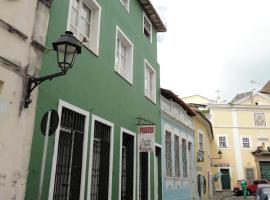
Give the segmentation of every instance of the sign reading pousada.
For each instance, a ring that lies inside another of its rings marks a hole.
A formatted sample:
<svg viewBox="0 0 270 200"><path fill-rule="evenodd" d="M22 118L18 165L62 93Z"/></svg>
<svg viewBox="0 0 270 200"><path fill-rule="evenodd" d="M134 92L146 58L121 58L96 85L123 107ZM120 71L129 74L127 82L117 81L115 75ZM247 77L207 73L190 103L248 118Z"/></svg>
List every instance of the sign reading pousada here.
<svg viewBox="0 0 270 200"><path fill-rule="evenodd" d="M139 152L150 152L155 150L155 126L153 125L142 125L140 126L139 127L139 136L138 138Z"/></svg>

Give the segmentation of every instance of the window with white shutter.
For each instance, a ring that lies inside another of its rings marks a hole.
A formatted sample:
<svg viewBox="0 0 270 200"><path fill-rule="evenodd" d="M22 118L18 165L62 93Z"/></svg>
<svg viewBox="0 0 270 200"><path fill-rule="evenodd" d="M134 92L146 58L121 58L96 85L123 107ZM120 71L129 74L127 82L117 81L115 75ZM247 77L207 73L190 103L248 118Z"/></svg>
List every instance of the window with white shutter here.
<svg viewBox="0 0 270 200"><path fill-rule="evenodd" d="M155 103L156 103L156 72L152 66L145 60L145 84L144 82L145 90L145 96Z"/></svg>
<svg viewBox="0 0 270 200"><path fill-rule="evenodd" d="M133 45L129 39L127 37L118 26L116 29L116 38L115 57L115 71L130 83L132 84L133 82Z"/></svg>
<svg viewBox="0 0 270 200"><path fill-rule="evenodd" d="M99 32L100 22L101 8L98 3L94 0L70 0L70 8L69 13L67 30L71 31L76 38L80 41L83 41L83 45L84 45L97 55L98 55L99 47Z"/></svg>

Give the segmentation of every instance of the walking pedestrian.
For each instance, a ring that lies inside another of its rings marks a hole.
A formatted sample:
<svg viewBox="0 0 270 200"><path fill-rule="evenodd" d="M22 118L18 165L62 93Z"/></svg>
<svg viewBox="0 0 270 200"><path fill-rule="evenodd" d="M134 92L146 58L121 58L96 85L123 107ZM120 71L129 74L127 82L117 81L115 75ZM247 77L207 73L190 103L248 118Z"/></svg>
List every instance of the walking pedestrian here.
<svg viewBox="0 0 270 200"><path fill-rule="evenodd" d="M247 182L243 179L242 178L241 184L243 192L243 196L245 200L247 199Z"/></svg>

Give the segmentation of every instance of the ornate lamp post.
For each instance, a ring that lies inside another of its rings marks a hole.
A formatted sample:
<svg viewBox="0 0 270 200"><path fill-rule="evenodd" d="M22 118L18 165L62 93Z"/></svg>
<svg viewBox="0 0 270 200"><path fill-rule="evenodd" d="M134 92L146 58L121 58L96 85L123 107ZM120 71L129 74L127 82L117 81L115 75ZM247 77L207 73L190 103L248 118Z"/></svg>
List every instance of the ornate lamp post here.
<svg viewBox="0 0 270 200"><path fill-rule="evenodd" d="M25 97L24 107L27 108L32 101L30 98L31 94L32 91L39 85L43 82L47 80L51 80L54 78L61 76L66 75L67 71L72 68L74 62L76 57L76 55L81 53L81 47L79 44L78 40L74 37L72 32L68 31L66 31L64 35L61 35L61 36L57 41L52 44L53 46L53 51L54 49L57 53L57 61L59 66L61 70L61 72L60 72L37 78L31 76L28 80L27 89Z"/></svg>

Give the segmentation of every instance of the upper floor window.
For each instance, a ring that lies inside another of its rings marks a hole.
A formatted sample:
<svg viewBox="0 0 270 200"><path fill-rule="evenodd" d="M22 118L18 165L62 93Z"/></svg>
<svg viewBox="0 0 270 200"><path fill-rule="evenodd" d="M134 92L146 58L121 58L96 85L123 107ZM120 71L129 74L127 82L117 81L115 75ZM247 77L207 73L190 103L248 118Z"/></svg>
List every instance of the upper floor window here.
<svg viewBox="0 0 270 200"><path fill-rule="evenodd" d="M144 82L145 88L145 96L149 98L149 99L155 103L156 103L156 72L152 66L145 60L145 64L144 62L145 68L145 84Z"/></svg>
<svg viewBox="0 0 270 200"><path fill-rule="evenodd" d="M165 150L166 166L166 176L168 177L172 177L172 162L171 147L171 133L168 131L166 131L165 134Z"/></svg>
<svg viewBox="0 0 270 200"><path fill-rule="evenodd" d="M203 151L203 133L199 132L198 136L199 144L199 150L202 151Z"/></svg>
<svg viewBox="0 0 270 200"><path fill-rule="evenodd" d="M251 148L251 142L250 137L244 136L242 136L241 139L242 147L245 148Z"/></svg>
<svg viewBox="0 0 270 200"><path fill-rule="evenodd" d="M174 138L174 147L175 153L174 151L175 155L175 175L176 177L180 177L180 162L179 155L180 157L179 153L180 149L179 148L180 143L179 145L179 136L175 135Z"/></svg>
<svg viewBox="0 0 270 200"><path fill-rule="evenodd" d="M129 0L120 0L120 1L127 11L129 11Z"/></svg>
<svg viewBox="0 0 270 200"><path fill-rule="evenodd" d="M152 24L151 22L145 13L144 13L143 17L144 27L144 33L149 40L150 38L150 42L152 42Z"/></svg>
<svg viewBox="0 0 270 200"><path fill-rule="evenodd" d="M227 137L225 136L219 136L218 139L219 144L219 148L228 148Z"/></svg>
<svg viewBox="0 0 270 200"><path fill-rule="evenodd" d="M183 178L187 178L188 174L186 173L188 173L187 168L187 144L185 139L182 139L182 155L183 171Z"/></svg>
<svg viewBox="0 0 270 200"><path fill-rule="evenodd" d="M265 114L263 113L254 113L255 126L266 126L265 118Z"/></svg>
<svg viewBox="0 0 270 200"><path fill-rule="evenodd" d="M98 3L94 0L70 0L70 5L68 21L67 25L67 29L72 32L77 39L84 42L83 44L97 55L98 55L99 47L99 32L100 22L101 8Z"/></svg>
<svg viewBox="0 0 270 200"><path fill-rule="evenodd" d="M115 71L118 73L131 84L133 83L133 45L129 39L127 37L121 30L118 26L116 29L116 38L115 57Z"/></svg>

